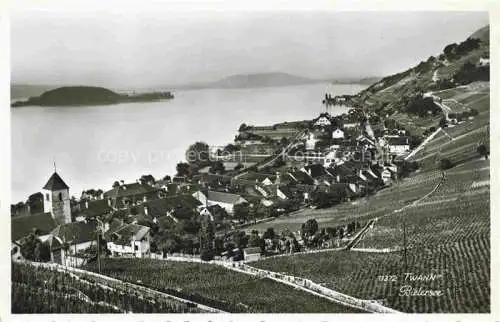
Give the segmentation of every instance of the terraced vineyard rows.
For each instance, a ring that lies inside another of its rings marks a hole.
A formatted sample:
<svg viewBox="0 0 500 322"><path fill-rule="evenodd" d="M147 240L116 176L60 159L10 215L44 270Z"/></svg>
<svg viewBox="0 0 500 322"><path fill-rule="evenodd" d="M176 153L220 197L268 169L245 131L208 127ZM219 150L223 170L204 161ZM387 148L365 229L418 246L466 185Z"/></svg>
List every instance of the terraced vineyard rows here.
<svg viewBox="0 0 500 322"><path fill-rule="evenodd" d="M390 307L399 310L412 313L467 312L490 312L489 274L490 256L489 235L477 235L469 239L426 248L409 249L408 254L408 272L419 275L442 274L442 276L431 281L413 281L405 280L402 252L384 254L352 252L336 252L325 254L306 254L294 256L293 260L285 257L269 259L252 263L253 266L278 272L294 272L298 276L307 278L331 288L360 298L380 300ZM410 286L414 290L423 289L443 292L441 296L406 296L402 291L404 286ZM382 280L379 276L388 276L387 281Z"/></svg>
<svg viewBox="0 0 500 322"><path fill-rule="evenodd" d="M185 298L230 312L242 312L311 313L315 312L342 313L355 312L355 310L293 288L266 278L259 278L230 270L216 265L146 259L107 259L102 266L101 273L116 278L133 283L138 283L159 291ZM87 269L96 271L95 265L89 265Z"/></svg>
<svg viewBox="0 0 500 322"><path fill-rule="evenodd" d="M414 206L406 208L402 213L390 214L378 220L375 224L373 229L369 230L360 243L359 247L380 248L387 248L402 247L403 235L403 218L406 222L408 246L414 247L424 244L429 245L468 238L475 234L487 234L489 230L489 218L490 214L489 205L489 161L479 160L467 165L449 170L444 181L434 193ZM470 169L473 165L476 169Z"/></svg>
<svg viewBox="0 0 500 322"><path fill-rule="evenodd" d="M42 267L35 267L28 264L12 263L12 313L123 313L127 312L150 313L186 313L201 312L197 308L186 304L171 300L167 300L157 297L150 297L143 294L137 294L133 292L125 292L97 283L93 280L71 274Z"/></svg>

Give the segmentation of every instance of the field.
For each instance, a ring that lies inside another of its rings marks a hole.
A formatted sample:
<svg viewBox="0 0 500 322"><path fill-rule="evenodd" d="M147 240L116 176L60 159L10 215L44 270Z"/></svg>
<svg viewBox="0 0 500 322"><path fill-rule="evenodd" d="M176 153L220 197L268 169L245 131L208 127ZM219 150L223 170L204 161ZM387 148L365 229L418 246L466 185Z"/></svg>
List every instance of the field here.
<svg viewBox="0 0 500 322"><path fill-rule="evenodd" d="M26 264L12 263L12 313L125 313L129 312L136 313L188 313L201 312L196 308L177 301L154 297L149 297L144 294L139 295L133 292L123 292L108 286L97 283L93 280L75 276L66 272L60 272L48 268L31 266Z"/></svg>
<svg viewBox="0 0 500 322"><path fill-rule="evenodd" d="M293 288L269 279L263 279L240 273L216 265L181 262L175 262L147 259L108 259L103 263L101 273L119 279L134 283L138 283L154 289L198 302L230 312L289 313L341 313L356 312L356 310L342 306L324 299ZM96 270L95 265L89 265L87 269Z"/></svg>
<svg viewBox="0 0 500 322"><path fill-rule="evenodd" d="M380 300L388 306L401 311L415 313L430 313L451 312L455 313L490 312L490 306L490 265L490 251L489 236L478 236L471 239L440 245L427 249L410 249L407 256L408 272L419 275L428 275L432 273L439 276L432 281L410 281L403 275L404 269L403 252L396 252L387 254L352 252L335 252L319 254L305 254L288 257L273 258L252 263L252 266L279 272L294 272L298 276L305 277L338 291L363 299ZM410 286L414 289L441 291L442 296L408 296L400 291L403 286Z"/></svg>

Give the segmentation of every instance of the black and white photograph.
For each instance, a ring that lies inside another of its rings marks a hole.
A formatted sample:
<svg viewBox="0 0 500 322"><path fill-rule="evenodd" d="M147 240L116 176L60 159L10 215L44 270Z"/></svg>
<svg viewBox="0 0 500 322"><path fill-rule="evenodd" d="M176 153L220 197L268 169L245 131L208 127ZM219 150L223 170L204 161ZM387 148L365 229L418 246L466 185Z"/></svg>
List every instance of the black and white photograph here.
<svg viewBox="0 0 500 322"><path fill-rule="evenodd" d="M10 260L10 315L36 314L86 314L255 313L390 313L492 313L490 194L490 20L489 11L431 10L380 11L296 10L183 10L146 2L133 9L117 6L80 10L69 5L56 9L18 8L9 12L10 58L10 132L10 203L1 202L10 227Z"/></svg>

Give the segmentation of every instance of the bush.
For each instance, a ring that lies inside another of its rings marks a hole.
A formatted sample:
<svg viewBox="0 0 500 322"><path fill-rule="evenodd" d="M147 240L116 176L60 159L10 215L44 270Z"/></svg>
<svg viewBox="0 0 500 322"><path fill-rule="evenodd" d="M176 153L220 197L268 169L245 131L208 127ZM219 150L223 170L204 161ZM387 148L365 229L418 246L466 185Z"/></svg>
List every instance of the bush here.
<svg viewBox="0 0 500 322"><path fill-rule="evenodd" d="M450 169L454 166L450 160L448 159L441 159L440 162L440 167L442 170L446 170Z"/></svg>

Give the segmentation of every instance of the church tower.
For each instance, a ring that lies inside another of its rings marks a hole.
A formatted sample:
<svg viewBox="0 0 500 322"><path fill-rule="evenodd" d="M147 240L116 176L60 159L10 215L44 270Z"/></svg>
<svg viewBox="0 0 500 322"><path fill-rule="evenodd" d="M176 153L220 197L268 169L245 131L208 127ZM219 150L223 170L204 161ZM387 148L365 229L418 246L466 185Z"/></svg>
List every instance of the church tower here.
<svg viewBox="0 0 500 322"><path fill-rule="evenodd" d="M69 188L59 175L55 171L47 182L43 188L42 193L44 197L44 213L50 213L54 219L58 224L63 224L71 222L71 212L70 201Z"/></svg>

